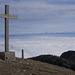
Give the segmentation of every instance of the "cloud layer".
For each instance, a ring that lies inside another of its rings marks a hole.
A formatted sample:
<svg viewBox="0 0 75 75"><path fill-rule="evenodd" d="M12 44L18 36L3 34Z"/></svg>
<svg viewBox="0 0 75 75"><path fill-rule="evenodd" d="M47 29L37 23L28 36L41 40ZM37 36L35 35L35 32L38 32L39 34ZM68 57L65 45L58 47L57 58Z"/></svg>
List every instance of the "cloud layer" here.
<svg viewBox="0 0 75 75"><path fill-rule="evenodd" d="M75 37L54 37L40 36L42 37L38 36L31 36L33 37L26 36L26 37L12 38L10 40L10 49L11 51L15 51L16 52L16 56L19 57L21 57L21 50L24 49L25 54L25 58L36 56L43 54L49 54L58 55L58 56L63 52L70 50L75 50ZM4 46L3 48L4 45L4 41L3 43L2 39L0 39L0 51L3 51L4 50Z"/></svg>

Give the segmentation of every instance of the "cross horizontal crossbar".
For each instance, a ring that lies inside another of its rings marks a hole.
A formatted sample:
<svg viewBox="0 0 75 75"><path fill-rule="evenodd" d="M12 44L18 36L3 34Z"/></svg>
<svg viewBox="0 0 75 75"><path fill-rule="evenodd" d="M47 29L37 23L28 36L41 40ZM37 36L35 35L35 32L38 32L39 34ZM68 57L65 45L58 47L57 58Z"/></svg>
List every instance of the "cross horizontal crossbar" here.
<svg viewBox="0 0 75 75"><path fill-rule="evenodd" d="M0 18L8 18L13 19L17 19L17 16L11 15L4 14L0 14Z"/></svg>

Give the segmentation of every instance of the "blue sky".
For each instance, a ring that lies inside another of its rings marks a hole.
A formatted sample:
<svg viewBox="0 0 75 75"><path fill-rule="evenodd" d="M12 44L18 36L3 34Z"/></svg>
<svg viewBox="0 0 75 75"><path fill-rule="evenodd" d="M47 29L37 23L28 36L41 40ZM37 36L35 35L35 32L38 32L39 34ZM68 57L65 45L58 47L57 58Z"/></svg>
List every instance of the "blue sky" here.
<svg viewBox="0 0 75 75"><path fill-rule="evenodd" d="M5 10L5 4L10 5L10 14L15 15L19 16L18 17L18 19L10 19L10 34L19 34L34 33L42 33L49 32L47 33L55 32L53 33L60 32L75 32L75 0L0 0L0 14L3 13L5 13L4 8ZM3 34L4 34L4 19L0 18L0 35Z"/></svg>

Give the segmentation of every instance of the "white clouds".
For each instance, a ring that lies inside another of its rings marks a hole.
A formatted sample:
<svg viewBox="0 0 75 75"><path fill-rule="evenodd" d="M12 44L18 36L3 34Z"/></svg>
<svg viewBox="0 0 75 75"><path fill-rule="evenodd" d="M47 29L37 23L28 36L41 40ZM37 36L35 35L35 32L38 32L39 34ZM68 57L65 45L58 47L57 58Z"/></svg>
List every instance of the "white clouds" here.
<svg viewBox="0 0 75 75"><path fill-rule="evenodd" d="M16 52L16 56L19 57L21 57L21 50L24 49L25 53L25 57L28 58L26 57L31 57L36 56L42 54L48 54L59 55L63 52L69 50L75 50L75 37L54 37L40 36L34 36L30 37L26 36L28 37L22 37L19 39L13 38L15 39L10 39L10 50L15 51ZM3 43L1 39L0 40L0 50L3 50Z"/></svg>

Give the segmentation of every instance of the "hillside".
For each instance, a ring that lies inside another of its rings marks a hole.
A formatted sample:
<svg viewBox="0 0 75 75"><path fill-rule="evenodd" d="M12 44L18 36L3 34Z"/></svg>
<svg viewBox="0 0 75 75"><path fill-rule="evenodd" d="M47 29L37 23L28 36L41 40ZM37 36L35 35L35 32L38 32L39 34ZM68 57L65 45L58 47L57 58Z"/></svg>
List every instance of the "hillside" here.
<svg viewBox="0 0 75 75"><path fill-rule="evenodd" d="M75 60L75 51L71 51L73 50L62 53L60 57L70 60Z"/></svg>
<svg viewBox="0 0 75 75"><path fill-rule="evenodd" d="M57 65L61 67L69 68L75 71L75 63L73 61L67 60L67 59L56 56L50 55L41 55L36 57L30 58L33 60L37 60L43 62L49 63L50 64Z"/></svg>
<svg viewBox="0 0 75 75"><path fill-rule="evenodd" d="M21 60L23 59L17 58L18 59L14 62L8 62L1 60L0 61L0 75L75 75L75 71L68 69L66 69L66 68L53 65L45 63L39 62L41 61L36 61L29 59Z"/></svg>

